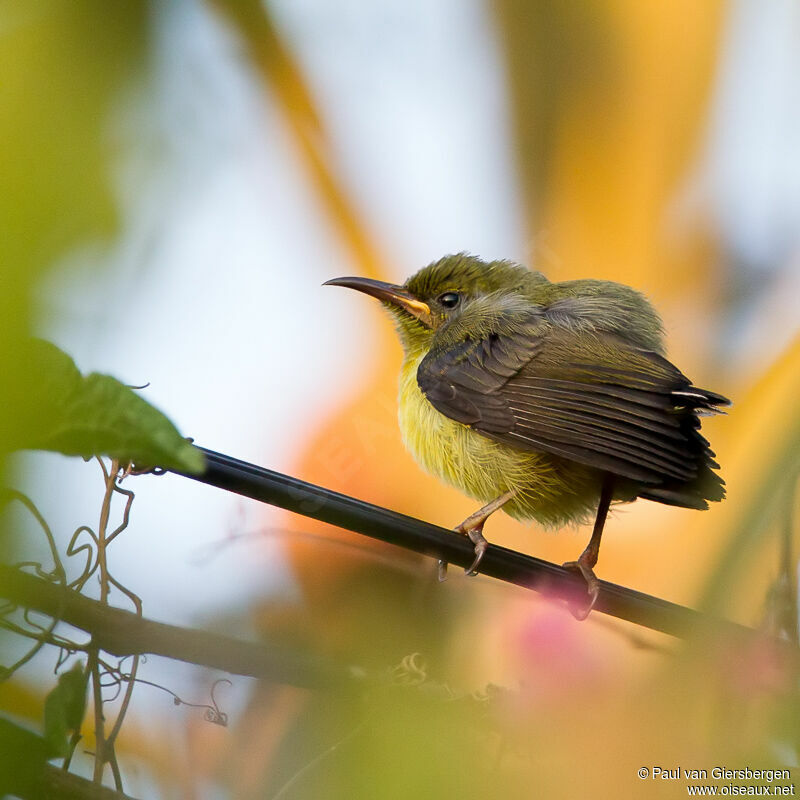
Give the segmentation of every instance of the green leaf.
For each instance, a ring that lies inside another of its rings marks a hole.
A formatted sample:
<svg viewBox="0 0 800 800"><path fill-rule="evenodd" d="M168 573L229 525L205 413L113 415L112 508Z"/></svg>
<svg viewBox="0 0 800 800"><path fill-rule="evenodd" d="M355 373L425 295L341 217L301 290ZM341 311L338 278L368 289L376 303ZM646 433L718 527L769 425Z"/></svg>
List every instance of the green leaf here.
<svg viewBox="0 0 800 800"><path fill-rule="evenodd" d="M84 665L76 663L72 668L60 675L56 686L48 695L45 701L44 716L44 736L48 750L53 756L64 757L68 754L68 738L72 732L79 730L85 713L87 688L87 677Z"/></svg>
<svg viewBox="0 0 800 800"><path fill-rule="evenodd" d="M44 449L55 450L66 454L87 456L100 453L139 465L160 466L198 472L202 471L204 463L202 455L189 441L182 437L169 419L129 388L111 376L92 373L84 379L79 390L66 398L63 420L50 431L43 443Z"/></svg>
<svg viewBox="0 0 800 800"><path fill-rule="evenodd" d="M104 455L141 466L158 466L193 473L201 472L205 466L202 453L183 437L168 418L134 391L111 376L93 373L85 377L80 374L72 359L52 344L41 340L28 340L20 344L27 368L25 377L0 391L0 405L12 411L4 415L5 430L0 430L0 441L9 449L40 449L87 457Z"/></svg>

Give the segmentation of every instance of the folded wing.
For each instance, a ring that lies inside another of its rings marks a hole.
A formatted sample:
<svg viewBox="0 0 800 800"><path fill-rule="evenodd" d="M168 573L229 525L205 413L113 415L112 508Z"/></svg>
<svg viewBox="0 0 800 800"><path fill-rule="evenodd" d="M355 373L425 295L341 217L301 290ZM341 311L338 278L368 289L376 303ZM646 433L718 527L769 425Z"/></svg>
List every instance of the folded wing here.
<svg viewBox="0 0 800 800"><path fill-rule="evenodd" d="M680 371L660 355L634 347L616 336L579 334L517 325L513 331L493 333L480 340L466 340L430 353L420 364L417 376L421 390L438 411L491 438L519 448L553 454L640 484L639 496L675 505L705 508L708 501L724 497L723 480L712 470L718 468L707 440L699 433L699 415L716 412L729 402L720 395L695 387Z"/></svg>

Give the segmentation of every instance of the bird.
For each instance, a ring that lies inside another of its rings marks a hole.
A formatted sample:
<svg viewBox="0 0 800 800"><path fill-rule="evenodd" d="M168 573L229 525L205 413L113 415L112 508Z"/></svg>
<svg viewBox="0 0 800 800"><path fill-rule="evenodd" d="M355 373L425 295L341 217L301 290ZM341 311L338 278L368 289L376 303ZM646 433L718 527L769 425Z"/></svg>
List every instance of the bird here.
<svg viewBox="0 0 800 800"><path fill-rule="evenodd" d="M610 504L627 503L639 498L701 511L726 496L716 457L700 431L700 417L722 412L731 402L720 394L697 387L665 357L664 329L660 317L644 294L622 283L591 279L551 282L540 272L509 260L485 261L466 252L444 256L421 269L400 285L362 277L340 277L324 283L355 290L378 299L392 316L404 353L399 379L398 416L403 443L424 470L484 505L454 528L473 542L475 558L466 574L476 575L489 542L482 533L487 519L500 509L521 522L535 521L548 529L595 520L590 540L578 559L562 565L584 576L586 600L571 611L583 620L598 601L600 583L594 571ZM440 561L440 579L447 565Z"/></svg>

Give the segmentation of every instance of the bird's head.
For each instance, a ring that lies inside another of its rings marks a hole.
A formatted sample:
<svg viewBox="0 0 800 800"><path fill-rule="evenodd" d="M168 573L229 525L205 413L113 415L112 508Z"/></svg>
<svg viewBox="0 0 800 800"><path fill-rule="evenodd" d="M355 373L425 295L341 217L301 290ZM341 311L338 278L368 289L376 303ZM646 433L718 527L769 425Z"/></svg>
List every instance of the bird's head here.
<svg viewBox="0 0 800 800"><path fill-rule="evenodd" d="M444 257L426 266L400 285L360 277L346 277L329 280L325 284L351 288L379 299L395 319L397 329L407 355L426 354L433 345L435 337L447 330L479 333L497 314L523 306L536 287L549 283L541 274L509 261L485 262L476 257L462 253Z"/></svg>

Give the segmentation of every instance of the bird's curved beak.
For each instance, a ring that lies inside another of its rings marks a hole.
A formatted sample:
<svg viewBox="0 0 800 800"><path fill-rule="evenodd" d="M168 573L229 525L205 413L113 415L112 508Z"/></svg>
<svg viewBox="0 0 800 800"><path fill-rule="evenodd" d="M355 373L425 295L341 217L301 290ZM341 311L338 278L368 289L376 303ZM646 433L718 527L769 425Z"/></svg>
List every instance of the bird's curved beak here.
<svg viewBox="0 0 800 800"><path fill-rule="evenodd" d="M342 277L326 281L323 285L341 286L359 291L402 309L428 327L432 326L430 306L416 298L403 287L386 282L360 277Z"/></svg>

